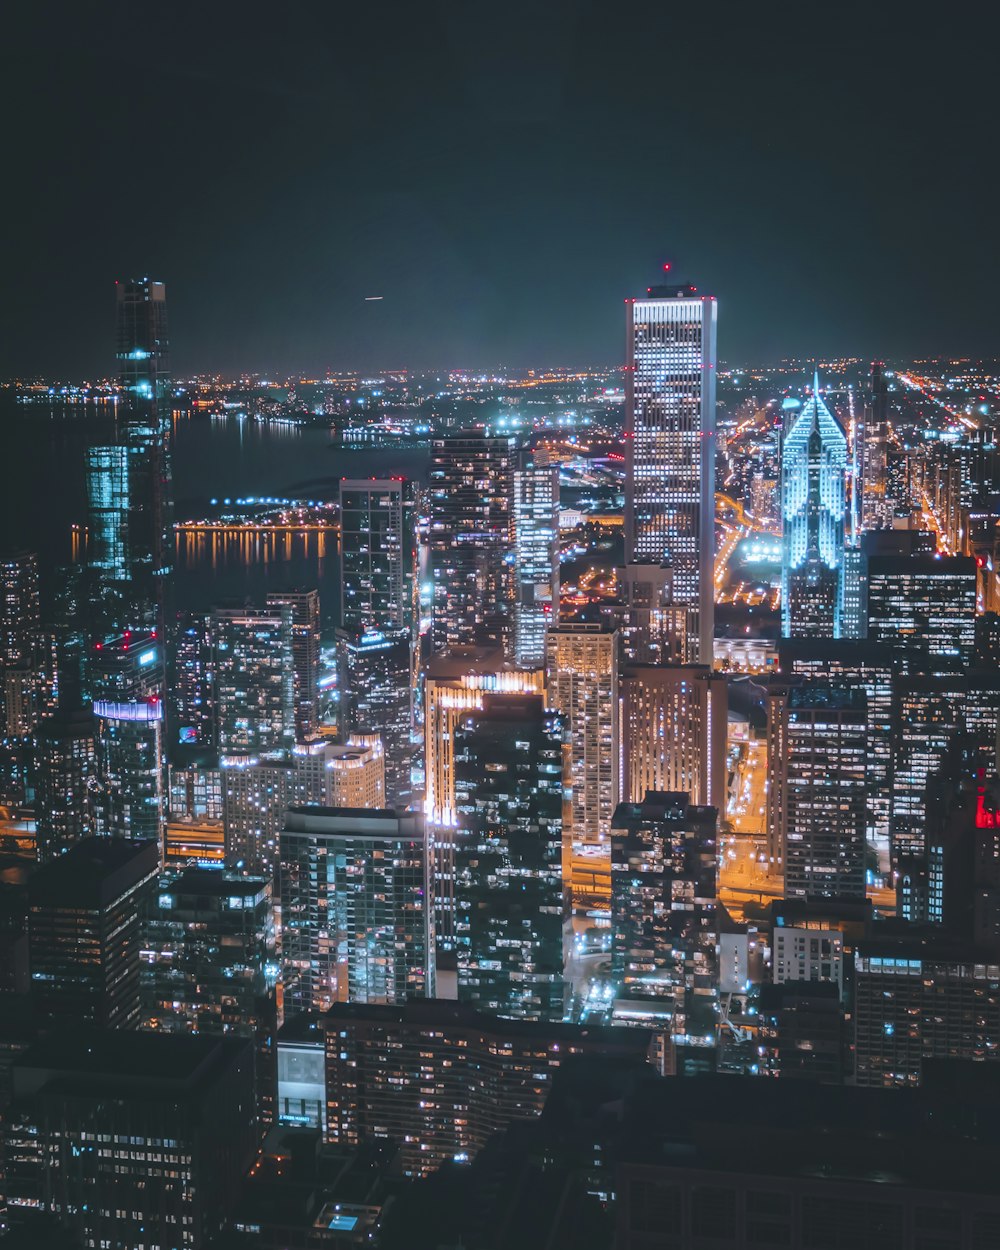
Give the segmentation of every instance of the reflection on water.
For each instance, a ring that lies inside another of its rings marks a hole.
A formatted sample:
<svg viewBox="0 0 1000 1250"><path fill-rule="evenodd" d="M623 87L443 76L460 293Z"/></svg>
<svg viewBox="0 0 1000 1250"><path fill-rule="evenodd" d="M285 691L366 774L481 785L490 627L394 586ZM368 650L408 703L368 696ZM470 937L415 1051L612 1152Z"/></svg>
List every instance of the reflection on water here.
<svg viewBox="0 0 1000 1250"><path fill-rule="evenodd" d="M208 568L217 571L236 565L267 564L277 561L304 561L314 568L318 577L323 577L328 553L336 556L336 533L320 530L298 531L226 530L181 531L176 536L177 568L190 571Z"/></svg>

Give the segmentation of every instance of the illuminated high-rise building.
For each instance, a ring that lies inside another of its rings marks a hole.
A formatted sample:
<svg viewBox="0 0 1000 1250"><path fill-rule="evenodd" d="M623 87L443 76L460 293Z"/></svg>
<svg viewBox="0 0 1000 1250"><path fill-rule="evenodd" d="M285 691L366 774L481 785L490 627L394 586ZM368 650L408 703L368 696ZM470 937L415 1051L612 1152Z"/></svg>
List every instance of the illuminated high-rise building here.
<svg viewBox="0 0 1000 1250"><path fill-rule="evenodd" d="M198 613L189 613L179 618L174 636L173 677L170 688L173 707L172 727L178 744L191 746L210 747L215 743L215 708L212 675L212 642L211 617Z"/></svg>
<svg viewBox="0 0 1000 1250"><path fill-rule="evenodd" d="M428 903L427 856L422 817L416 813L313 806L290 807L281 837L280 882L284 1000L286 1015L294 1011L325 1010L337 1001L401 1004L411 997L434 996L433 944Z"/></svg>
<svg viewBox="0 0 1000 1250"><path fill-rule="evenodd" d="M485 1011L524 1019L562 1020L568 983L564 981L563 926L566 915L562 868L562 719L558 713L546 710L541 695L486 694L482 710L466 712L454 733L455 805L456 809L454 926L459 999Z"/></svg>
<svg viewBox="0 0 1000 1250"><path fill-rule="evenodd" d="M881 529L890 527L892 522L892 499L887 487L887 467L889 428L889 391L883 363L875 360L871 366L869 383L865 404L863 454L862 520L864 529Z"/></svg>
<svg viewBox="0 0 1000 1250"><path fill-rule="evenodd" d="M30 667L36 657L41 620L40 607L38 557L34 552L19 552L0 556L0 670Z"/></svg>
<svg viewBox="0 0 1000 1250"><path fill-rule="evenodd" d="M147 279L117 283L117 360L123 395L126 446L128 450L128 557L132 587L132 619L122 621L122 628L153 627L164 637L168 580L172 571L174 552L171 452L172 431L165 284Z"/></svg>
<svg viewBox="0 0 1000 1250"><path fill-rule="evenodd" d="M438 943L446 947L452 945L454 929L456 800L455 795L455 737L458 725L465 713L481 711L487 694L544 693L544 672L537 670L517 670L504 667L500 650L461 648L433 658L426 678L424 692L424 743L425 787L424 808L432 860L431 876L435 914L435 931Z"/></svg>
<svg viewBox="0 0 1000 1250"><path fill-rule="evenodd" d="M35 805L37 858L41 864L61 855L78 842L92 835L95 825L93 808L97 783L97 765L94 721L89 712L82 711L76 714L61 712L42 721L36 729L36 751L35 770L36 784Z"/></svg>
<svg viewBox="0 0 1000 1250"><path fill-rule="evenodd" d="M152 839L161 845L166 822L165 768L163 734L162 672L163 668L161 639L154 633L129 633L94 645L90 663L93 684L98 786L95 799L96 829L101 835L132 839Z"/></svg>
<svg viewBox="0 0 1000 1250"><path fill-rule="evenodd" d="M783 545L782 562L782 634L787 637L809 636L841 638L843 632L847 441L844 431L821 397L816 373L809 401L791 415L782 437L781 464Z"/></svg>
<svg viewBox="0 0 1000 1250"><path fill-rule="evenodd" d="M28 930L32 997L40 1017L58 1022L69 1031L86 1025L113 1028L133 1028L140 1018L140 918L144 903L155 888L159 859L158 844L101 837L85 839L38 870L28 884Z"/></svg>
<svg viewBox="0 0 1000 1250"><path fill-rule="evenodd" d="M620 680L621 795L624 802L641 803L647 792L686 793L694 806L711 806L725 811L728 714L727 682L725 676L700 665L653 665L631 664L623 668Z"/></svg>
<svg viewBox="0 0 1000 1250"><path fill-rule="evenodd" d="M385 766L386 802L401 811L410 805L412 794L413 740L413 639L409 629L372 629L355 635L338 630L337 651L339 676L341 736L378 735L382 742Z"/></svg>
<svg viewBox="0 0 1000 1250"><path fill-rule="evenodd" d="M650 791L640 802L620 804L612 821L611 905L612 933L612 973L618 994L626 1000L648 1000L650 1014L662 1014L675 1044L715 1045L718 1025L719 966L716 888L717 866L717 813L714 808L690 804L688 794Z"/></svg>
<svg viewBox="0 0 1000 1250"><path fill-rule="evenodd" d="M286 759L295 743L293 624L292 608L285 604L264 609L250 608L216 608L212 615L213 671L215 690L217 748L223 760Z"/></svg>
<svg viewBox="0 0 1000 1250"><path fill-rule="evenodd" d="M265 605L269 608L289 607L291 613L294 715L296 739L303 742L316 734L319 726L318 708L321 625L319 592L313 589L282 592L268 592Z"/></svg>
<svg viewBox="0 0 1000 1250"><path fill-rule="evenodd" d="M611 821L619 801L619 710L618 633L596 624L566 623L549 631L547 638L546 682L548 703L564 717L568 739L565 757L564 780L568 797L569 836L574 843L606 844Z"/></svg>
<svg viewBox="0 0 1000 1250"><path fill-rule="evenodd" d="M711 665L714 626L715 392L717 307L714 297L698 295L695 286L665 285L650 288L644 298L627 300L626 408L625 578L628 584L645 582L627 566L641 565L670 571L660 603L682 611L671 618L672 643L660 659ZM641 659L651 658L640 645L635 653Z"/></svg>
<svg viewBox="0 0 1000 1250"><path fill-rule="evenodd" d="M770 858L783 864L785 897L834 896L865 897L865 873L868 734L866 694L860 687L839 686L825 680L803 680L790 686L772 687L768 699L768 759L767 826Z"/></svg>
<svg viewBox="0 0 1000 1250"><path fill-rule="evenodd" d="M86 480L88 511L87 550L89 567L96 575L96 593L113 593L114 584L127 582L132 578L129 542L129 450L127 446L113 445L92 447L87 452Z"/></svg>
<svg viewBox="0 0 1000 1250"><path fill-rule="evenodd" d="M528 464L518 468L513 475L513 497L511 513L511 546L514 556L514 598L513 651L515 663L524 669L544 666L546 630L559 618L559 470L552 466L535 466Z"/></svg>
<svg viewBox="0 0 1000 1250"><path fill-rule="evenodd" d="M513 437L491 437L483 431L474 430L433 440L429 479L430 528L429 543L432 601L431 645L435 652L462 645L504 645L509 652L513 571L509 562L512 486L518 446Z"/></svg>
<svg viewBox="0 0 1000 1250"><path fill-rule="evenodd" d="M414 527L414 485L411 481L396 479L345 479L340 482L341 554L341 626L349 633L371 630L412 628L414 617L416 551Z"/></svg>

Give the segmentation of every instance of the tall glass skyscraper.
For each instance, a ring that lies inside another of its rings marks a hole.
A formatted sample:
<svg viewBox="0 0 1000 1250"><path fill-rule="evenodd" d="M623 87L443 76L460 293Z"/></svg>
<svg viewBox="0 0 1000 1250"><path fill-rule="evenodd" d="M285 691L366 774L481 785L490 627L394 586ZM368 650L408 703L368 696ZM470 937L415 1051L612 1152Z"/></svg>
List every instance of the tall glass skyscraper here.
<svg viewBox="0 0 1000 1250"><path fill-rule="evenodd" d="M847 440L844 431L821 397L817 372L809 402L793 412L782 439L781 470L783 537L782 582L782 632L785 637L807 636L840 638L843 634Z"/></svg>
<svg viewBox="0 0 1000 1250"><path fill-rule="evenodd" d="M627 300L625 561L627 584L642 583L627 566L644 565L669 570L661 594L664 610L672 610L673 645L662 659L711 665L714 621L714 554L716 301L686 284L649 287L645 298Z"/></svg>
<svg viewBox="0 0 1000 1250"><path fill-rule="evenodd" d="M539 668L545 664L546 631L559 618L559 553L558 540L559 476L556 467L527 465L514 471L511 528L515 580L514 621L514 660L522 668Z"/></svg>
<svg viewBox="0 0 1000 1250"><path fill-rule="evenodd" d="M363 630L411 628L413 622L415 585L414 483L400 479L343 479L340 484L341 542L341 615L343 628L352 634Z"/></svg>

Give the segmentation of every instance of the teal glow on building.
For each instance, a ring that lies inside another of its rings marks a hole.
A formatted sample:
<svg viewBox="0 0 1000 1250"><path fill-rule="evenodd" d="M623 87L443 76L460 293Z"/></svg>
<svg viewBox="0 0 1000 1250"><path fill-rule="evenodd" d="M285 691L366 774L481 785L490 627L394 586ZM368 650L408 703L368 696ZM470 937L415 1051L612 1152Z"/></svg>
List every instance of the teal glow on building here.
<svg viewBox="0 0 1000 1250"><path fill-rule="evenodd" d="M847 440L843 428L820 397L817 372L809 401L788 418L782 442L781 471L783 538L782 569L782 632L785 637L806 636L841 637L843 631Z"/></svg>

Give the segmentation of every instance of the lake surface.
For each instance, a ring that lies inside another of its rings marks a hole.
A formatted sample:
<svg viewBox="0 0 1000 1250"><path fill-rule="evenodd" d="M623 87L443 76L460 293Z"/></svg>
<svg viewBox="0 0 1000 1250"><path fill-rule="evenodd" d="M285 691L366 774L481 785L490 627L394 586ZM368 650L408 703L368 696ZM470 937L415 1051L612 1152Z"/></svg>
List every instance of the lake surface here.
<svg viewBox="0 0 1000 1250"><path fill-rule="evenodd" d="M250 422L236 418L181 414L174 421L173 470L176 517L182 520L206 515L211 498L269 496L333 500L341 478L401 475L423 480L429 460L428 448L345 450L333 442L326 429ZM86 521L84 458L87 447L111 440L115 420L93 405L15 404L10 396L0 399L0 550L27 548L38 551L43 571L43 591L50 593L56 567L73 559L72 526ZM338 609L336 538L330 533L178 537L174 601L180 609L205 610L223 599L262 601L266 591L305 586L320 588L325 624L333 625Z"/></svg>

